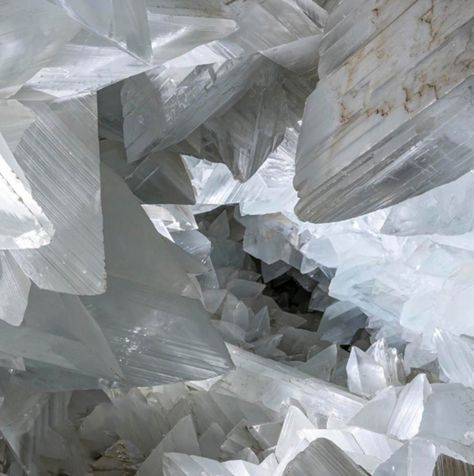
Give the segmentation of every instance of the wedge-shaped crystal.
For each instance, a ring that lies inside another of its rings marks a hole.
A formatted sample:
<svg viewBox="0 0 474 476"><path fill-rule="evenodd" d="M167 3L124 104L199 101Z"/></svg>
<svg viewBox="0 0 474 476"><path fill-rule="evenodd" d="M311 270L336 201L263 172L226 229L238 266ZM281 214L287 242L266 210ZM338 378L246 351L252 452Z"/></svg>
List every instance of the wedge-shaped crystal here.
<svg viewBox="0 0 474 476"><path fill-rule="evenodd" d="M278 442L279 436L281 432L282 428L282 422L270 422L252 426L248 429L252 435L257 441L262 449L266 449L274 447Z"/></svg>
<svg viewBox="0 0 474 476"><path fill-rule="evenodd" d="M58 52L48 63L24 84L17 96L27 99L45 95L61 98L65 98L97 91L99 89L120 81L129 76L139 74L150 69L151 65L129 54L110 41L85 28L80 28L80 24L69 18L66 12L62 11L63 16L79 27L77 33Z"/></svg>
<svg viewBox="0 0 474 476"><path fill-rule="evenodd" d="M15 251L14 257L24 272L41 288L75 294L98 294L105 290L105 278L100 189L99 149L97 135L96 97L91 95L59 101L38 101L27 104L36 115L35 122L24 134L15 151L16 158L31 186L33 195L53 224L55 232L50 244L39 249Z"/></svg>
<svg viewBox="0 0 474 476"><path fill-rule="evenodd" d="M33 197L29 182L12 153L2 134L0 132L0 192L2 199L0 205L0 249L38 248L49 243L54 233L54 227L44 213L41 207Z"/></svg>
<svg viewBox="0 0 474 476"><path fill-rule="evenodd" d="M165 412L160 404L150 404L142 393L137 389L131 389L127 394L114 398L112 402L106 401L100 403L81 423L80 433L81 439L88 440L88 446L93 450L102 452L111 443L119 439L132 442L143 455L148 455L159 443L170 428L165 416Z"/></svg>
<svg viewBox="0 0 474 476"><path fill-rule="evenodd" d="M311 357L304 363L298 366L298 369L312 376L323 380L330 381L338 363L338 349L336 345L332 345Z"/></svg>
<svg viewBox="0 0 474 476"><path fill-rule="evenodd" d="M420 374L411 382L403 388L398 397L397 403L394 408L388 426L388 433L396 437L401 440L406 440L414 437L419 431L421 422L424 415L425 403L431 392L431 388L424 374Z"/></svg>
<svg viewBox="0 0 474 476"><path fill-rule="evenodd" d="M361 469L340 449L332 442L324 438L320 438L311 443L307 448L296 456L294 460L289 463L284 473L284 476L309 476L314 474L316 467L318 473L322 476L362 476L368 474Z"/></svg>
<svg viewBox="0 0 474 476"><path fill-rule="evenodd" d="M169 152L154 152L138 165L133 172L126 177L126 182L134 193L145 203L174 204L195 204L194 193L189 176L185 168L181 157L177 154Z"/></svg>
<svg viewBox="0 0 474 476"><path fill-rule="evenodd" d="M288 461L296 455L295 451L297 447L298 439L294 437L302 430L311 430L316 428L308 419L301 410L294 406L290 406L286 415L275 450L275 455L280 463L283 461Z"/></svg>
<svg viewBox="0 0 474 476"><path fill-rule="evenodd" d="M378 392L376 396L369 401L350 421L349 423L357 427L363 428L380 433L388 433L388 426L394 409L397 402L397 390L393 387L389 387Z"/></svg>
<svg viewBox="0 0 474 476"><path fill-rule="evenodd" d="M157 233L152 223L141 206L140 202L133 194L127 186L125 182L107 167L103 166L101 171L102 181L102 205L104 213L104 230L107 270L107 275L116 277L141 284L170 294L198 296L198 292L194 283L187 274L197 274L207 269L174 244Z"/></svg>
<svg viewBox="0 0 474 476"><path fill-rule="evenodd" d="M188 273L202 272L202 266L173 243L158 234L136 198L121 179L104 166L102 170L105 250L107 266L108 284L106 294L94 297L82 297L83 301L102 329L121 365L127 380L139 386L156 385L178 380L203 379L218 375L232 366L223 341L210 325L209 318L199 301L182 296L196 296L196 288Z"/></svg>
<svg viewBox="0 0 474 476"><path fill-rule="evenodd" d="M132 471L136 471L143 459L143 455L139 451L130 441L119 440L104 452L104 455L92 463L92 468L96 473L107 472L112 472L125 473Z"/></svg>
<svg viewBox="0 0 474 476"><path fill-rule="evenodd" d="M351 303L346 301L339 301L328 306L324 312L320 325L318 328L318 333L321 339L330 342L341 344L349 344L357 330L363 328L365 325L367 318L358 308Z"/></svg>
<svg viewBox="0 0 474 476"><path fill-rule="evenodd" d="M397 2L396 6L386 5L375 9L370 1L363 2L361 22L357 24L358 5L346 3L332 11L335 18L328 21L331 26L327 34L333 36L334 44L324 53L339 59L322 78L306 105L296 162L295 186L300 198L296 211L302 219L317 222L342 220L394 204L456 179L471 169L474 163L474 135L469 125L473 121L472 94L474 66L470 60L473 43L471 32L474 19L474 7L445 0L432 5L420 0ZM348 47L351 51L349 56L341 52ZM373 26L363 27L364 23L369 23L373 19ZM365 36L364 41L358 42L358 36Z"/></svg>
<svg viewBox="0 0 474 476"><path fill-rule="evenodd" d="M386 379L383 367L376 362L372 357L357 347L352 347L349 359L346 367L348 382L348 386L351 392L366 396L372 396L378 391L387 387L388 383Z"/></svg>
<svg viewBox="0 0 474 476"><path fill-rule="evenodd" d="M182 418L151 453L141 466L136 476L162 476L163 460L164 453L178 452L190 455L195 455L200 456L201 454L196 432L191 415Z"/></svg>
<svg viewBox="0 0 474 476"><path fill-rule="evenodd" d="M16 262L8 251L0 251L0 301L2 304L0 310L0 319L12 325L20 325L28 303L28 297L31 283L28 277L22 271Z"/></svg>

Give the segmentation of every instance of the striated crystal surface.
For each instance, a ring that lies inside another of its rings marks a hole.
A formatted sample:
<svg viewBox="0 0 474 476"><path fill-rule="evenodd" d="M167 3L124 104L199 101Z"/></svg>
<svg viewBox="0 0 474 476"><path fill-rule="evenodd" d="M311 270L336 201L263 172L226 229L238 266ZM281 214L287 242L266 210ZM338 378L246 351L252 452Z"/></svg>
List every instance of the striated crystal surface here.
<svg viewBox="0 0 474 476"><path fill-rule="evenodd" d="M2 226L0 233L0 248L5 249L37 248L50 243L52 235L56 232L53 225L44 214L42 209L33 197L29 183L2 134L0 132L0 192L2 196L2 201L0 205L0 218Z"/></svg>
<svg viewBox="0 0 474 476"><path fill-rule="evenodd" d="M309 475L313 474L316 467L319 474L326 476L334 476L339 475L350 476L363 475L368 474L356 466L351 459L346 456L335 444L328 440L321 438L314 441L289 464L284 473L285 476L300 475Z"/></svg>
<svg viewBox="0 0 474 476"><path fill-rule="evenodd" d="M474 463L474 326L471 309L474 298L472 131L473 5L471 0L103 0L0 0L0 474L11 476L147 476L246 476L325 475L430 476L434 474L471 474Z"/></svg>
<svg viewBox="0 0 474 476"><path fill-rule="evenodd" d="M40 248L13 252L14 257L26 275L41 288L74 294L101 294L105 288L105 278L101 204L100 199L100 176L99 149L97 137L97 108L95 94L60 101L49 101L29 102L28 106L36 114L35 121L24 134L15 151L15 156L31 186L32 192L54 227L54 235L49 244Z"/></svg>
<svg viewBox="0 0 474 476"><path fill-rule="evenodd" d="M469 125L472 121L472 38L471 33L474 10L470 2L434 2L420 0L377 5L370 1L342 2L331 12L321 48L320 81L307 102L297 156L295 185L300 197L296 210L301 218L316 222L326 222L345 219L391 205L458 178L473 167L472 136Z"/></svg>

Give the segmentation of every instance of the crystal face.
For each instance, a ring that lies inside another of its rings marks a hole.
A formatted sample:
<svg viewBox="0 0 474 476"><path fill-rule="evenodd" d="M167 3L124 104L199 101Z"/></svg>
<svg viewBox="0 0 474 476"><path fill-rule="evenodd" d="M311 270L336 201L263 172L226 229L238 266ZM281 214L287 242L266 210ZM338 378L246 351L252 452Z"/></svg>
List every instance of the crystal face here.
<svg viewBox="0 0 474 476"><path fill-rule="evenodd" d="M473 133L474 3L470 0L58 0L2 0L0 8L0 474L46 476L305 476L389 476L474 475L474 280Z"/></svg>

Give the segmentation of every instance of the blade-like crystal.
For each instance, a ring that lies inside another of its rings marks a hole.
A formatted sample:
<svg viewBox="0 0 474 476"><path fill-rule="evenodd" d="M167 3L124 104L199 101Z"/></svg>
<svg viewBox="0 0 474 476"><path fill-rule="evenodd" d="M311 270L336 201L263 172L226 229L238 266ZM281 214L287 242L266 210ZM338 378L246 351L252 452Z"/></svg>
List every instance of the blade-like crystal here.
<svg viewBox="0 0 474 476"><path fill-rule="evenodd" d="M396 203L458 178L474 166L474 136L469 125L473 119L472 96L473 64L470 60L473 42L471 33L474 14L474 6L443 1L427 6L424 0L400 2L375 9L370 1L362 2L362 21L358 21L358 6L346 2L332 12L328 23L334 27L327 32L335 41L325 52L326 58L337 58L337 63L323 73L316 89L307 102L297 156L295 185L300 197L296 210L301 219L322 222L346 219Z"/></svg>
<svg viewBox="0 0 474 476"><path fill-rule="evenodd" d="M184 453L188 455L195 455L200 456L201 454L195 428L191 416L189 415L179 421L152 452L143 463L138 471L137 476L162 476L163 458L164 454L175 452Z"/></svg>
<svg viewBox="0 0 474 476"><path fill-rule="evenodd" d="M351 391L357 394L367 396L373 396L378 391L385 388L388 384L385 375L383 367L376 362L372 357L357 347L353 347L347 364L348 386Z"/></svg>
<svg viewBox="0 0 474 476"><path fill-rule="evenodd" d="M25 132L15 152L18 161L31 185L32 193L54 226L55 234L50 244L37 250L15 251L14 256L24 272L41 288L75 294L98 294L105 290L105 279L100 192L99 152L97 132L96 96L85 96L61 101L28 103L36 115L35 123Z"/></svg>
<svg viewBox="0 0 474 476"><path fill-rule="evenodd" d="M2 198L0 206L0 220L1 224L0 237L0 249L38 248L48 244L56 230L50 221L45 215L41 207L33 197L29 182L12 153L1 133L0 134L0 193Z"/></svg>
<svg viewBox="0 0 474 476"><path fill-rule="evenodd" d="M211 378L232 368L224 343L210 324L208 315L198 301L162 291L131 281L109 277L107 293L100 296L82 298L84 304L101 328L120 364L128 382L138 386L152 386L182 380Z"/></svg>

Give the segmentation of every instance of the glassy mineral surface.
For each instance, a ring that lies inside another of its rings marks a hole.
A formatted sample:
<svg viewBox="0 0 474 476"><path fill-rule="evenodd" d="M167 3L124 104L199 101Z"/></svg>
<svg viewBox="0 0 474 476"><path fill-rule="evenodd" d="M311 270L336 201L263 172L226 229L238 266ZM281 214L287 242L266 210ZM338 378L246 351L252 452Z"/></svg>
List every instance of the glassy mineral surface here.
<svg viewBox="0 0 474 476"><path fill-rule="evenodd" d="M474 2L467 0L0 0L0 474L10 476L439 476L474 475L474 205L474 101Z"/></svg>

